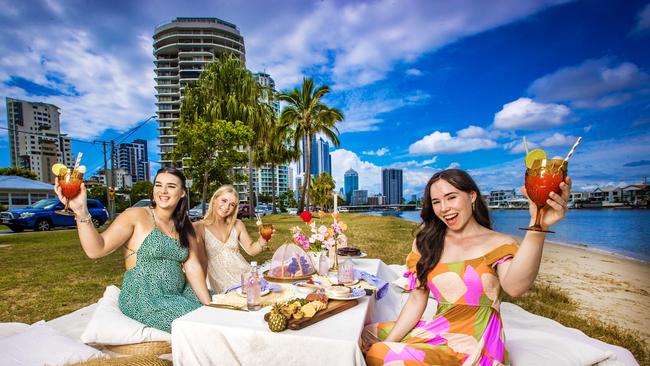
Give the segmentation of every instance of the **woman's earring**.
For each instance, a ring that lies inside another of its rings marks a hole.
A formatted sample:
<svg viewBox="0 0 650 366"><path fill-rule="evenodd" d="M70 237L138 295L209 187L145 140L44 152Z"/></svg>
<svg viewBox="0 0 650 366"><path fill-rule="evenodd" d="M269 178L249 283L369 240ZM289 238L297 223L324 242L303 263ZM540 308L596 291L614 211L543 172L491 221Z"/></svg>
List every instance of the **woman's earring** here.
<svg viewBox="0 0 650 366"><path fill-rule="evenodd" d="M475 211L476 209L476 201L473 201L472 204L472 210Z"/></svg>

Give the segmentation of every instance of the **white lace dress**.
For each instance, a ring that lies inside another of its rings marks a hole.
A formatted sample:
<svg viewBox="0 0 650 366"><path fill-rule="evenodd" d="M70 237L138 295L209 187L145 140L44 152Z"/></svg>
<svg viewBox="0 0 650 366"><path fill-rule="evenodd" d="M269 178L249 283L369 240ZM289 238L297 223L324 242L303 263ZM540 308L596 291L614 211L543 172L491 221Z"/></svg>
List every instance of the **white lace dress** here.
<svg viewBox="0 0 650 366"><path fill-rule="evenodd" d="M206 227L204 236L205 238L205 245L208 261L208 281L212 290L218 293L222 293L232 285L240 283L241 279L241 274L250 272L250 265L239 252L238 231L233 227L228 238L225 243L218 239Z"/></svg>

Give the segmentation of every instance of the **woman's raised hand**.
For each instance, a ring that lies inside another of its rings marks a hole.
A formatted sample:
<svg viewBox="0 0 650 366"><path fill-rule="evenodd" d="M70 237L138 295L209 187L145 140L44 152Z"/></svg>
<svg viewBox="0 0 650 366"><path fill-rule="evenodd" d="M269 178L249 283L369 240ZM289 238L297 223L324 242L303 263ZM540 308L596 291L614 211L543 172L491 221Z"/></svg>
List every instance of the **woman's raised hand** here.
<svg viewBox="0 0 650 366"><path fill-rule="evenodd" d="M567 176L564 182L560 183L561 194L551 192L545 206L542 209L543 212L540 224L543 228L547 229L564 218L568 211L567 205L570 197L571 187L572 183L570 177ZM537 208L534 202L531 201L527 194L525 186L520 189L524 195L529 199L529 210L531 217L531 225L535 220Z"/></svg>
<svg viewBox="0 0 650 366"><path fill-rule="evenodd" d="M69 208L76 214L82 214L88 211L87 208L87 196L85 184L81 183L80 189L80 193L73 198L69 200ZM59 185L58 176L55 181L54 189L57 196L60 201L65 204L68 199L62 193L60 185Z"/></svg>

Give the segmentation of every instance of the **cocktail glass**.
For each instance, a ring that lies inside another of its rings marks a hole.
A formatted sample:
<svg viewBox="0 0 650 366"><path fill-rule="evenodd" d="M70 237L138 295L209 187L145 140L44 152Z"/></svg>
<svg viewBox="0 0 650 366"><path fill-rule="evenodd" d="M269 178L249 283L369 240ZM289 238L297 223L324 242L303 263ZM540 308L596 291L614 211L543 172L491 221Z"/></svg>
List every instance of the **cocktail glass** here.
<svg viewBox="0 0 650 366"><path fill-rule="evenodd" d="M545 206L551 192L561 194L560 185L566 178L568 161L560 159L540 159L534 161L530 168L527 168L525 178L525 184L527 195L533 202L537 208L535 223L533 226L519 229L525 230L551 233L555 232L543 229L541 225L542 210Z"/></svg>
<svg viewBox="0 0 650 366"><path fill-rule="evenodd" d="M81 187L80 187L83 180L83 173L77 170L72 170L69 168L65 170L64 169L64 173L58 175L58 182L61 189L62 195L67 198L64 209L55 211L58 214L68 216L74 216L73 212L69 211L69 201L75 197L80 193Z"/></svg>
<svg viewBox="0 0 650 366"><path fill-rule="evenodd" d="M263 238L268 242L271 238L273 234L273 225L271 224L265 223L267 224L261 224L259 227L260 233Z"/></svg>

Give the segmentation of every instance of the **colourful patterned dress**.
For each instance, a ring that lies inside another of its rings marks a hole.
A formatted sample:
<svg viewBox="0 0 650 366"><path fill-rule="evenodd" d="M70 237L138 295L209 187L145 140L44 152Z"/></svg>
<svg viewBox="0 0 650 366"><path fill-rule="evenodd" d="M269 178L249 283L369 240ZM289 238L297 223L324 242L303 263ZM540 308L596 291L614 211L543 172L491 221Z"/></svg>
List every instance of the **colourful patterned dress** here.
<svg viewBox="0 0 650 366"><path fill-rule="evenodd" d="M200 307L201 304L187 281L182 269L182 263L188 258L188 249L180 246L179 240L171 238L160 231L154 222L154 227L142 243L137 252L136 266L125 273L124 279L118 302L121 310L124 314L144 324L171 333L171 322L175 319Z"/></svg>
<svg viewBox="0 0 650 366"><path fill-rule="evenodd" d="M482 257L458 262L438 263L427 277L427 286L439 304L433 320L420 320L414 328L399 342L382 342L388 335L394 326L395 322L380 323L367 326L364 332L363 339L366 344L372 344L366 355L367 364L371 366L387 364L394 365L508 365L508 355L504 345L504 335L499 310L499 300L500 286L496 271L496 265L512 259L518 248L515 244L507 244L499 247ZM415 288L415 268L420 255L411 252L407 258L407 269L412 288Z"/></svg>

